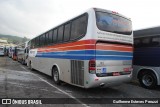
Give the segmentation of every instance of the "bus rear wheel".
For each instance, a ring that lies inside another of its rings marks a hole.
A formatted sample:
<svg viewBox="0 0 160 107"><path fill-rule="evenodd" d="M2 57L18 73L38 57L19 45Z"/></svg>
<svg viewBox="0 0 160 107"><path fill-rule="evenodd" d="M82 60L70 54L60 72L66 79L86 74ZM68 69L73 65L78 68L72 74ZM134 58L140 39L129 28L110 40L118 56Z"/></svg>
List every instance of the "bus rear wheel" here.
<svg viewBox="0 0 160 107"><path fill-rule="evenodd" d="M149 89L152 89L156 87L157 85L157 81L156 77L154 73L150 72L146 71L148 72L142 72L139 78L139 81L142 87Z"/></svg>
<svg viewBox="0 0 160 107"><path fill-rule="evenodd" d="M32 65L30 60L29 65L29 69L32 70L33 70Z"/></svg>
<svg viewBox="0 0 160 107"><path fill-rule="evenodd" d="M57 67L53 67L52 72L52 76L54 83L57 83L55 84L60 85L59 75L59 71L58 71Z"/></svg>

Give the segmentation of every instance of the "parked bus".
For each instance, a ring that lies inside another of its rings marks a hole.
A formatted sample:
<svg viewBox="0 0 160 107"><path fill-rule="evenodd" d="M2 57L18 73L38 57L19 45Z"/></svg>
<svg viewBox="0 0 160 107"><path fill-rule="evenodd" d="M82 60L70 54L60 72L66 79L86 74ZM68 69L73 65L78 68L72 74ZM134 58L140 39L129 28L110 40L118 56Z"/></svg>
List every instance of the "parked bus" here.
<svg viewBox="0 0 160 107"><path fill-rule="evenodd" d="M123 82L127 82L131 80L132 74L133 40L132 27L131 20L120 14L116 12L95 8L92 8L78 16L59 25L51 29L32 39L29 43L30 50L29 53L29 58L28 65L31 69L35 69L53 77L53 81L57 84L60 84L61 81L80 87L87 88L103 86L103 87L122 83Z"/></svg>
<svg viewBox="0 0 160 107"><path fill-rule="evenodd" d="M0 46L0 56L4 56L4 47L2 46Z"/></svg>
<svg viewBox="0 0 160 107"><path fill-rule="evenodd" d="M153 28L143 29L135 31L134 32L135 45L134 58L134 66L133 79L138 79L142 87L147 88L153 88L160 84L160 27L155 27Z"/></svg>
<svg viewBox="0 0 160 107"><path fill-rule="evenodd" d="M8 57L11 58L12 56L12 47L9 47L8 50Z"/></svg>
<svg viewBox="0 0 160 107"><path fill-rule="evenodd" d="M28 49L28 41L24 43L17 46L17 59L20 63L25 64L27 64L28 52L29 52Z"/></svg>
<svg viewBox="0 0 160 107"><path fill-rule="evenodd" d="M8 56L8 52L9 48L8 46L5 46L5 50L4 53L5 51L5 56Z"/></svg>
<svg viewBox="0 0 160 107"><path fill-rule="evenodd" d="M23 64L23 63L24 53L25 55L24 50L25 50L24 47L22 47L20 46L25 44L20 44L22 45L17 46L17 61Z"/></svg>
<svg viewBox="0 0 160 107"><path fill-rule="evenodd" d="M15 45L13 48L12 46L12 50L11 53L12 57L11 58L16 61L17 59L17 47Z"/></svg>

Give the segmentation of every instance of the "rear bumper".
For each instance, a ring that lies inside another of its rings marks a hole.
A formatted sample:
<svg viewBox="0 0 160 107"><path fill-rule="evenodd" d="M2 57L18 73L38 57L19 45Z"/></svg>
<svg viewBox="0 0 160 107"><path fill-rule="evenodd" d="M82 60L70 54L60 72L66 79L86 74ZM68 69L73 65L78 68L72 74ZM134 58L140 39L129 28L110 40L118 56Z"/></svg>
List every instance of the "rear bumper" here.
<svg viewBox="0 0 160 107"><path fill-rule="evenodd" d="M130 82L132 78L132 74L126 75L114 76L102 77L98 77L94 74L91 74L90 77L90 81L89 79L88 83L85 88L101 87L106 87L111 86L118 85L125 82Z"/></svg>

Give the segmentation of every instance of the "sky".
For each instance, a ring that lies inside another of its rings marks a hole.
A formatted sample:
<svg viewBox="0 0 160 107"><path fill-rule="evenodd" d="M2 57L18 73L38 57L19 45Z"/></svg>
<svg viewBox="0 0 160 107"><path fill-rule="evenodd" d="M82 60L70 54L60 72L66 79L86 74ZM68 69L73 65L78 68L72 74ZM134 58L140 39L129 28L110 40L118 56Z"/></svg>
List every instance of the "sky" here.
<svg viewBox="0 0 160 107"><path fill-rule="evenodd" d="M76 16L90 8L94 7L115 11L128 17L131 18L132 22L133 30L134 30L151 27L159 26L160 24L160 16L159 12L160 8L160 0L0 0L0 34L10 35L14 35L22 37L26 37L31 39L46 31L75 16Z"/></svg>

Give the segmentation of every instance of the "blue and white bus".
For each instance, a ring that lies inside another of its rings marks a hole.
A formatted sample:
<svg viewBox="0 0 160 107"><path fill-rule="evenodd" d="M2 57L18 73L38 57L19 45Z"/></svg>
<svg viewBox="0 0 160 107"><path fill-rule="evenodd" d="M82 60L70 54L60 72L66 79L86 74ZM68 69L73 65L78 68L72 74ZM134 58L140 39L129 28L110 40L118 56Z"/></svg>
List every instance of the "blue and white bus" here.
<svg viewBox="0 0 160 107"><path fill-rule="evenodd" d="M128 18L116 12L96 8L92 8L87 11L83 13L78 16L71 19L47 31L32 39L28 44L30 49L28 61L27 65L32 69L32 68L44 73L53 77L53 81L58 84L62 81L74 85L85 88L98 87L103 86L103 87L122 83L127 82L131 80L132 72L133 43L133 39L132 26L130 18Z"/></svg>
<svg viewBox="0 0 160 107"><path fill-rule="evenodd" d="M155 28L151 28L134 31L134 47L135 45L134 54L134 64L133 79L138 79L142 87L143 86L145 88L153 88L160 84L160 27L153 27Z"/></svg>

